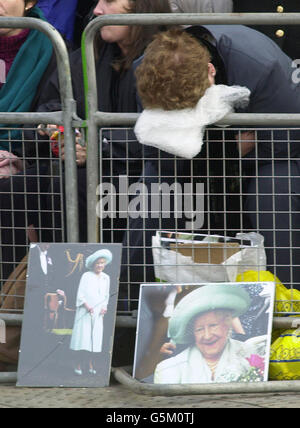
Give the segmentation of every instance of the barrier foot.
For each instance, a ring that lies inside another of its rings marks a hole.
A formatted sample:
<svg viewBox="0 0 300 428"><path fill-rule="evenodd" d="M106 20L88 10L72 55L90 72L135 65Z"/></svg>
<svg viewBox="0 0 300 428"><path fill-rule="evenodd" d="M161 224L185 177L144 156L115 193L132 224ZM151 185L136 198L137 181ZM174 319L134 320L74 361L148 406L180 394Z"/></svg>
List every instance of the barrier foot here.
<svg viewBox="0 0 300 428"><path fill-rule="evenodd" d="M16 383L17 381L17 372L0 372L0 384L3 383Z"/></svg>
<svg viewBox="0 0 300 428"><path fill-rule="evenodd" d="M181 384L177 385L165 384L151 384L143 383L135 379L123 368L119 367L120 368L112 368L112 372L116 380L133 392L154 396L167 396L188 395L231 394L235 394L246 393L244 394L255 393L294 392L300 392L300 381L272 381L248 383L244 382L240 383L235 382L229 383L196 384Z"/></svg>

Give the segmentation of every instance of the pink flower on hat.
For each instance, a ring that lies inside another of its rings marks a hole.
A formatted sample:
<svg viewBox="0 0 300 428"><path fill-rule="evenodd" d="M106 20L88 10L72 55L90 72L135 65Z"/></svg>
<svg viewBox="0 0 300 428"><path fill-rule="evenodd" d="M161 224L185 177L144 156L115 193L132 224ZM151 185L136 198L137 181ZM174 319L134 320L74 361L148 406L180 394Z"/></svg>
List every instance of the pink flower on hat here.
<svg viewBox="0 0 300 428"><path fill-rule="evenodd" d="M250 358L246 358L249 363L251 367L254 367L258 369L262 372L264 371L265 366L264 359L258 355L256 354L251 354Z"/></svg>

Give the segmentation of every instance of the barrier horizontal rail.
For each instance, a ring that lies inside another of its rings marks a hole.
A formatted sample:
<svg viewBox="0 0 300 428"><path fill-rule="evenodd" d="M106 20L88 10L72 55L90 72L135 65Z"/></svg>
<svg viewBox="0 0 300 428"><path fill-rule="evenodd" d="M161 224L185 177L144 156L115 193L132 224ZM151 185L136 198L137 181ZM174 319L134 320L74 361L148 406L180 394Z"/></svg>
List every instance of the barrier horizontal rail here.
<svg viewBox="0 0 300 428"><path fill-rule="evenodd" d="M300 319L296 317L281 317L273 317L273 328L279 329L284 328L286 329L299 327L300 323ZM23 314L8 314L0 312L0 320L2 320L8 325L13 325L17 326L22 324L23 320ZM118 316L116 320L116 327L124 327L135 328L137 323L137 319L130 316Z"/></svg>
<svg viewBox="0 0 300 428"><path fill-rule="evenodd" d="M274 113L270 114L238 113L233 113L228 115L220 121L215 123L218 125L231 125L235 126L240 125L247 125L251 126L255 125L264 126L291 126L296 127L300 126L300 114L282 114ZM59 125L63 125L63 116L62 112L37 113L33 112L28 112L25 117L23 113L0 113L0 121L5 121L8 125L22 120L22 124L43 123L54 123ZM100 126L109 126L118 125L133 126L139 117L139 113L102 113L98 112L93 115L96 124ZM86 126L86 122L77 117L72 120L73 126L84 127Z"/></svg>
<svg viewBox="0 0 300 428"><path fill-rule="evenodd" d="M253 125L262 126L287 126L300 127L300 114L289 114L269 113L271 114L261 113L257 114L253 113L231 113L218 122L214 123L217 125L244 125L255 126ZM139 113L113 113L95 112L93 116L95 123L100 126L109 126L118 125L133 126L139 117Z"/></svg>
<svg viewBox="0 0 300 428"><path fill-rule="evenodd" d="M29 124L42 123L47 124L54 123L58 125L62 125L64 123L63 116L62 112L54 112L44 113L28 112L25 117L23 113L4 113L0 112L0 120L3 124L4 120L6 124L14 124L17 122L24 124Z"/></svg>
<svg viewBox="0 0 300 428"><path fill-rule="evenodd" d="M101 21L101 26L108 25L152 25L153 23L166 25L170 24L179 25L195 25L199 24L230 25L278 25L294 25L300 23L300 13L230 13L180 13L162 14L149 13L145 14L119 14L100 16L91 21L88 25L89 28L95 27L96 29Z"/></svg>
<svg viewBox="0 0 300 428"><path fill-rule="evenodd" d="M0 312L0 320L3 320L7 326L13 325L14 326L18 326L22 325L23 319L23 315L21 314L8 314Z"/></svg>

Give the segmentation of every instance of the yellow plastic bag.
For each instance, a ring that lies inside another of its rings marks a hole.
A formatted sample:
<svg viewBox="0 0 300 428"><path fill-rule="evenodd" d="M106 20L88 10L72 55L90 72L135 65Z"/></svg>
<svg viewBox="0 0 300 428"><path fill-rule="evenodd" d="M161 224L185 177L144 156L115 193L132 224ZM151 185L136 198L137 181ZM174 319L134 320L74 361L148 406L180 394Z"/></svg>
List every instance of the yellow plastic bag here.
<svg viewBox="0 0 300 428"><path fill-rule="evenodd" d="M300 380L300 329L295 330L286 330L272 343L271 347L269 367L269 380Z"/></svg>
<svg viewBox="0 0 300 428"><path fill-rule="evenodd" d="M300 313L300 291L295 289L287 289L275 275L268 271L247 271L243 273L238 275L237 274L236 282L241 282L270 281L275 282L276 287L275 290L275 300L274 311L277 317L278 316L295 315Z"/></svg>

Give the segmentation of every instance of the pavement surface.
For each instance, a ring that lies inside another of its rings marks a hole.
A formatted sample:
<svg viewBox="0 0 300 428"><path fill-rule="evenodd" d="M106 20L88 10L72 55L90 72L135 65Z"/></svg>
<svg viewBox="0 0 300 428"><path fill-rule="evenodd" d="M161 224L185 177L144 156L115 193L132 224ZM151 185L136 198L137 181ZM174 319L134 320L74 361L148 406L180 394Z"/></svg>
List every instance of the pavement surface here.
<svg viewBox="0 0 300 428"><path fill-rule="evenodd" d="M120 412L124 409L172 409L181 412L188 408L197 413L198 408L300 408L300 392L269 393L233 394L181 395L179 396L152 396L139 392L134 392L125 385L119 383L115 380L112 380L109 387L97 388L36 388L20 387L13 383L0 383L0 408L97 408L106 409L105 412L106 417L115 413L110 408Z"/></svg>

